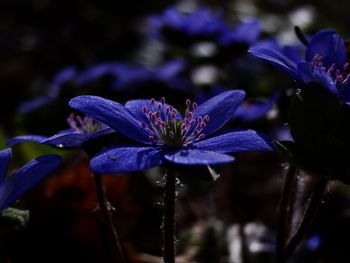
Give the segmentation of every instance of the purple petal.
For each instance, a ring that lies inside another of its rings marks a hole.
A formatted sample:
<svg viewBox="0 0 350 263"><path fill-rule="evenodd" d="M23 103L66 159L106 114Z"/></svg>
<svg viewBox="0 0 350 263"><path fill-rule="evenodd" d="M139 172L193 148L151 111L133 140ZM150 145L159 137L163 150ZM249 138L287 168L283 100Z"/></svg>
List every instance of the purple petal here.
<svg viewBox="0 0 350 263"><path fill-rule="evenodd" d="M342 68L346 61L346 52L345 43L343 39L337 34L332 30L322 30L314 35L310 41L306 53L306 61L311 62L316 54L321 55L323 59L323 65L328 68L335 62L338 68Z"/></svg>
<svg viewBox="0 0 350 263"><path fill-rule="evenodd" d="M133 88L131 84L135 83L139 83L145 81L150 81L154 79L154 74L147 69L141 66L129 65L125 64L121 64L118 69L116 73L116 78L113 84L113 88L118 90L119 89L124 89L129 84L128 89Z"/></svg>
<svg viewBox="0 0 350 263"><path fill-rule="evenodd" d="M90 135L91 138L95 138L100 136L105 135L116 132L114 129L110 128L105 128L103 129L98 131L91 134Z"/></svg>
<svg viewBox="0 0 350 263"><path fill-rule="evenodd" d="M183 21L185 17L185 15L175 8L169 8L165 10L161 17L165 25L178 29L180 29L183 25Z"/></svg>
<svg viewBox="0 0 350 263"><path fill-rule="evenodd" d="M12 156L12 153L10 148L7 148L7 149L0 151L0 184L2 184L4 180L9 164L10 161Z"/></svg>
<svg viewBox="0 0 350 263"><path fill-rule="evenodd" d="M57 98L46 95L41 95L32 100L23 102L19 104L19 112L26 113L37 109L54 101Z"/></svg>
<svg viewBox="0 0 350 263"><path fill-rule="evenodd" d="M253 130L226 130L220 134L207 139L198 142L194 144L194 147L201 150L211 150L217 152L223 153L234 152L257 151L274 151L273 140L267 136L263 134Z"/></svg>
<svg viewBox="0 0 350 263"><path fill-rule="evenodd" d="M68 148L81 147L85 142L89 140L97 137L103 135L109 134L114 132L116 131L110 128L106 128L106 129L101 130L91 134L86 134L70 132L62 133L57 134L41 142L42 144L46 144L55 146L61 148Z"/></svg>
<svg viewBox="0 0 350 263"><path fill-rule="evenodd" d="M257 39L261 31L261 25L259 21L255 19L252 19L252 20L240 23L234 30L223 35L219 40L221 44L225 45L238 42L241 43L246 43L250 45L254 43Z"/></svg>
<svg viewBox="0 0 350 263"><path fill-rule="evenodd" d="M265 116L267 113L273 106L279 97L280 95L279 93L275 93L267 102L256 101L252 102L246 102L248 101L243 102L237 110L234 116L234 119L238 119L243 122L248 122L256 120Z"/></svg>
<svg viewBox="0 0 350 263"><path fill-rule="evenodd" d="M62 85L66 82L74 80L77 74L77 71L75 67L68 67L59 71L54 77L51 83L49 94L52 97L56 97L58 96Z"/></svg>
<svg viewBox="0 0 350 263"><path fill-rule="evenodd" d="M221 86L214 86L208 91L203 91L203 90L196 92L195 97L195 101L199 104L201 104L207 100L225 91L227 91L229 90Z"/></svg>
<svg viewBox="0 0 350 263"><path fill-rule="evenodd" d="M162 80L166 81L175 77L183 70L184 70L185 66L186 65L184 60L174 60L167 63L161 65L157 68L155 72L158 78L162 79Z"/></svg>
<svg viewBox="0 0 350 263"><path fill-rule="evenodd" d="M188 16L186 22L184 26L188 34L192 36L205 35L218 33L221 29L223 26L221 18L221 14L215 14L210 10L206 8L198 8L198 9Z"/></svg>
<svg viewBox="0 0 350 263"><path fill-rule="evenodd" d="M84 134L78 133L67 133L65 134L57 134L42 141L41 143L44 144L55 146L61 148L66 148L81 147L83 143L87 141L92 138L91 135Z"/></svg>
<svg viewBox="0 0 350 263"><path fill-rule="evenodd" d="M97 64L92 66L84 71L77 77L76 82L77 85L84 85L91 82L95 81L104 76L109 74L113 75L117 74L118 71L120 66L120 63L116 62L102 62L104 63Z"/></svg>
<svg viewBox="0 0 350 263"><path fill-rule="evenodd" d="M234 114L236 110L243 100L245 95L245 92L241 90L234 90L230 91L226 91L214 97L199 105L197 110L195 113L195 117L209 115L209 121L205 127L202 132L206 135L210 134L214 132L220 128L228 121L233 118Z"/></svg>
<svg viewBox="0 0 350 263"><path fill-rule="evenodd" d="M299 51L300 47L297 45L287 45L282 48L282 53L291 60L296 63L297 63L304 60L301 56ZM302 48L304 48L303 46Z"/></svg>
<svg viewBox="0 0 350 263"><path fill-rule="evenodd" d="M300 79L297 73L297 67L296 63L283 54L281 51L267 48L263 46L259 46L254 46L247 51L253 54L253 55L266 60L270 62L276 66L279 69L285 72L289 75L294 79L296 80L300 80Z"/></svg>
<svg viewBox="0 0 350 263"><path fill-rule="evenodd" d="M11 138L10 139L6 141L6 145L9 146L17 144L28 141L32 141L40 143L45 140L49 138L45 136L33 135L25 135L23 136L19 136Z"/></svg>
<svg viewBox="0 0 350 263"><path fill-rule="evenodd" d="M142 99L138 100L128 100L130 101L126 102L125 107L127 109L133 114L141 121L147 121L147 117L145 115L142 111L143 106L147 107L147 112L151 110L153 111L157 111L157 105L162 102L158 101L155 101L155 103L153 107L150 105L150 100ZM182 119L182 117L178 110L177 111L176 118L180 120ZM163 108L165 111L166 107L170 106L171 105L164 103ZM165 114L161 114L163 115L161 116L164 121L165 118ZM173 108L176 110L174 107Z"/></svg>
<svg viewBox="0 0 350 263"><path fill-rule="evenodd" d="M97 174L116 174L121 173L148 169L157 166L161 165L163 162L163 152L161 148L149 147L139 147L131 145L126 145L122 146L114 147L109 148L98 154L93 158L91 159L90 164L91 169Z"/></svg>
<svg viewBox="0 0 350 263"><path fill-rule="evenodd" d="M298 65L298 73L300 76L302 81L306 84L310 82L316 82L320 84L330 92L338 96L339 92L334 81L330 75L322 69L316 68L314 66L307 62L299 62Z"/></svg>
<svg viewBox="0 0 350 263"><path fill-rule="evenodd" d="M57 155L46 155L37 158L31 161L24 166L18 170L12 173L6 177L4 183L0 187L0 211L6 207L15 200L15 199L33 186L44 177L53 171L59 166L61 162L61 158Z"/></svg>
<svg viewBox="0 0 350 263"><path fill-rule="evenodd" d="M182 149L180 150L175 150L167 152L164 156L167 161L178 164L185 165L211 165L225 163L234 161L234 157L224 154L212 151L208 151L195 149Z"/></svg>
<svg viewBox="0 0 350 263"><path fill-rule="evenodd" d="M85 113L85 114L103 122L112 128L126 136L133 139L147 144L151 143L147 132L140 125L141 121L127 109L122 105L116 102L99 97L95 96L80 96L72 99L69 103L70 107Z"/></svg>

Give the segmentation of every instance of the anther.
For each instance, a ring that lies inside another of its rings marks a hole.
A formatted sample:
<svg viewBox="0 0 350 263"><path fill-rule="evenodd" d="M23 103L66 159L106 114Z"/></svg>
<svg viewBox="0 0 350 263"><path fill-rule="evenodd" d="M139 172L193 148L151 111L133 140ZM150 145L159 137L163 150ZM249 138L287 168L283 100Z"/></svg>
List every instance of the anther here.
<svg viewBox="0 0 350 263"><path fill-rule="evenodd" d="M197 110L198 106L197 103L194 102L192 105L192 108L193 110Z"/></svg>
<svg viewBox="0 0 350 263"><path fill-rule="evenodd" d="M142 107L142 112L145 114L147 114L147 107L145 106Z"/></svg>

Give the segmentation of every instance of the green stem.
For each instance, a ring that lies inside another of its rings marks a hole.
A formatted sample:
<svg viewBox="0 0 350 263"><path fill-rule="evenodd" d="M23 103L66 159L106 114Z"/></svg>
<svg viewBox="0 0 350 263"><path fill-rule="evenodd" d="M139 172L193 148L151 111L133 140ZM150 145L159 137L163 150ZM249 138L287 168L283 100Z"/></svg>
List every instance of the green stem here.
<svg viewBox="0 0 350 263"><path fill-rule="evenodd" d="M175 263L175 248L174 244L175 234L175 193L176 177L174 173L168 169L166 175L165 198L164 223L163 242L164 242L163 251L164 263Z"/></svg>
<svg viewBox="0 0 350 263"><path fill-rule="evenodd" d="M103 176L99 175L92 174L94 179L96 189L98 204L101 211L102 216L104 224L105 225L108 238L109 250L110 253L114 262L121 263L125 262L118 235L117 231L113 223L112 217L109 208L109 204L106 196L106 192L105 187L103 181Z"/></svg>
<svg viewBox="0 0 350 263"><path fill-rule="evenodd" d="M312 194L311 199L305 212L302 220L296 232L287 245L285 251L285 258L288 259L303 239L308 232L313 222L318 209L322 199L323 194L327 185L328 181L324 179L319 179L316 183L314 190Z"/></svg>

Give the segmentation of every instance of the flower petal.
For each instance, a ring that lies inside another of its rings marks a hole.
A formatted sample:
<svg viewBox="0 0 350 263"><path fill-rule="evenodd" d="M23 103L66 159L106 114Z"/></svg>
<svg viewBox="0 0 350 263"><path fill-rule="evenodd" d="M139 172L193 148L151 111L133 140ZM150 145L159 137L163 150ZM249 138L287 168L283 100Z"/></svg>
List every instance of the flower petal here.
<svg viewBox="0 0 350 263"><path fill-rule="evenodd" d="M321 69L315 68L314 66L307 62L299 62L298 65L298 72L300 76L302 81L306 84L310 82L316 82L320 84L330 92L338 96L339 92L334 81L328 73Z"/></svg>
<svg viewBox="0 0 350 263"><path fill-rule="evenodd" d="M200 141L194 144L194 147L201 150L211 150L217 152L223 153L234 152L257 151L274 151L273 140L267 136L263 134L253 130L226 130L223 132L219 133L210 138Z"/></svg>
<svg viewBox="0 0 350 263"><path fill-rule="evenodd" d="M226 91L214 97L199 105L197 110L195 112L195 117L209 115L209 121L205 127L202 132L206 135L210 134L222 127L226 122L233 118L234 114L236 110L243 100L245 95L245 92L241 90L234 90L230 91Z"/></svg>
<svg viewBox="0 0 350 263"><path fill-rule="evenodd" d="M155 72L158 78L163 80L166 81L175 78L179 73L185 69L186 64L184 60L183 60L177 59L179 60L172 60L159 66L156 70Z"/></svg>
<svg viewBox="0 0 350 263"><path fill-rule="evenodd" d="M91 159L90 164L91 169L97 174L115 174L134 171L143 170L157 166L161 165L163 162L163 151L161 148L151 147L140 147L133 145L122 145L124 146L111 147L99 153L93 158Z"/></svg>
<svg viewBox="0 0 350 263"><path fill-rule="evenodd" d="M10 139L6 141L6 145L9 146L17 144L28 141L32 141L40 143L45 140L49 138L45 136L33 135L25 135L23 136L19 136L11 138Z"/></svg>
<svg viewBox="0 0 350 263"><path fill-rule="evenodd" d="M251 102L246 101L242 103L235 113L234 118L239 120L243 122L248 122L256 120L265 116L270 109L271 109L277 100L280 96L280 95L277 91L269 100L265 102L259 101L249 101Z"/></svg>
<svg viewBox="0 0 350 263"><path fill-rule="evenodd" d="M259 20L255 19L250 19L252 20L241 22L232 32L231 30L225 34L224 34L220 37L219 42L223 45L228 45L232 43L246 43L250 45L254 43L257 39L259 35L261 32L261 24Z"/></svg>
<svg viewBox="0 0 350 263"><path fill-rule="evenodd" d="M19 112L25 113L33 111L37 109L54 101L55 99L56 98L46 95L41 95L32 100L28 101L23 101L25 102L20 103L19 108Z"/></svg>
<svg viewBox="0 0 350 263"><path fill-rule="evenodd" d="M84 113L87 115L99 120L103 122L112 128L126 136L133 139L147 144L151 143L149 139L148 134L140 125L141 120L140 120L127 109L122 105L116 102L99 97L95 96L80 96L72 99L69 103L69 106Z"/></svg>
<svg viewBox="0 0 350 263"><path fill-rule="evenodd" d="M12 153L10 148L8 148L1 151L0 152L0 186L3 182L5 177L9 164L10 161L12 156Z"/></svg>
<svg viewBox="0 0 350 263"><path fill-rule="evenodd" d="M19 196L27 190L33 186L40 180L56 169L61 163L61 158L57 155L46 155L37 158L31 161L18 170L12 173L6 177L4 183L0 187L0 210L5 208Z"/></svg>
<svg viewBox="0 0 350 263"><path fill-rule="evenodd" d="M283 46L282 51L283 54L291 60L296 63L297 63L304 60L300 54L300 49L303 49L304 51L305 47L304 46L300 47L297 45L285 45L287 46Z"/></svg>
<svg viewBox="0 0 350 263"><path fill-rule="evenodd" d="M73 81L76 78L77 74L77 70L75 67L71 66L69 67L64 68L57 72L52 81L50 87L49 94L50 96L55 98L59 95L61 87L63 84L69 81Z"/></svg>
<svg viewBox="0 0 350 263"><path fill-rule="evenodd" d="M253 55L266 60L270 62L276 66L279 69L285 72L289 75L294 79L299 81L300 79L297 73L297 67L296 63L286 56L280 51L277 51L273 49L265 48L267 47L257 45L252 47L247 51L252 54L254 54Z"/></svg>
<svg viewBox="0 0 350 263"><path fill-rule="evenodd" d="M81 145L92 137L91 136L86 134L76 133L67 133L65 134L57 134L42 141L41 143L44 144L55 146L61 148L71 148L83 146Z"/></svg>
<svg viewBox="0 0 350 263"><path fill-rule="evenodd" d="M328 69L332 64L336 62L337 68L342 68L346 61L346 52L345 43L343 39L337 34L332 30L322 30L314 35L310 41L306 53L306 61L311 62L316 54L321 55L323 64Z"/></svg>
<svg viewBox="0 0 350 263"><path fill-rule="evenodd" d="M81 73L80 74L76 79L76 85L84 85L88 83L96 81L106 75L116 75L120 66L120 63L116 62L104 62L102 63L96 64L90 67Z"/></svg>
<svg viewBox="0 0 350 263"><path fill-rule="evenodd" d="M185 165L211 165L225 163L234 161L234 157L224 154L212 151L208 151L195 149L181 149L179 150L175 150L167 152L164 156L167 161L178 164Z"/></svg>

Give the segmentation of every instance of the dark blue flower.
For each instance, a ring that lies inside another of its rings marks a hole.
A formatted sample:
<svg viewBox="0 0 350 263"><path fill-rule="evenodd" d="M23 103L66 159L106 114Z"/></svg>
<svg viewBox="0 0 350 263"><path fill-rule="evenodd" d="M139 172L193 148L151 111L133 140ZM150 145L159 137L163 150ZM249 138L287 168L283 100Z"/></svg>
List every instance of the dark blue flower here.
<svg viewBox="0 0 350 263"><path fill-rule="evenodd" d="M311 38L306 50L304 59L298 59L298 56L292 56L290 51L289 55L271 46L270 47L265 44L254 46L248 51L256 56L269 61L275 65L275 66L288 74L297 81L304 84L311 82L316 82L320 84L330 92L338 97L347 104L350 104L350 93L349 82L350 76L347 71L349 67L347 62L346 49L344 40L332 30L324 30L317 33Z"/></svg>
<svg viewBox="0 0 350 263"><path fill-rule="evenodd" d="M47 89L46 94L40 95L34 99L29 101L23 102L20 104L19 109L20 112L29 112L41 107L54 101L59 95L61 87L63 84L69 81L73 81L77 74L77 71L75 67L68 67L59 71L53 78L48 88Z"/></svg>
<svg viewBox="0 0 350 263"><path fill-rule="evenodd" d="M182 32L190 38L210 38L214 40L220 45L225 46L235 43L246 43L250 45L255 42L261 31L261 26L259 21L255 19L250 19L239 24L236 28L232 28L224 21L222 12L215 12L207 8L199 8L190 13L183 12L176 8L169 8L159 15L154 15L149 18L148 21L151 28L151 35L163 40L164 36L162 30L165 29L171 29L178 32Z"/></svg>
<svg viewBox="0 0 350 263"><path fill-rule="evenodd" d="M105 123L127 137L133 139L136 143L116 145L108 148L97 154L90 162L90 166L95 173L108 174L141 170L160 165L165 162L169 162L182 165L202 165L226 163L235 160L232 156L224 154L229 152L252 151L273 151L272 141L265 136L253 130L229 130L216 132L231 118L243 99L245 94L241 89L222 93L199 105L186 100L186 108L184 117L173 107L165 103L164 97L161 101L149 100L132 100L123 105L116 102L95 96L80 96L72 99L69 103L71 107L97 119Z"/></svg>
<svg viewBox="0 0 350 263"><path fill-rule="evenodd" d="M226 28L219 38L219 43L222 45L229 45L233 43L245 43L249 45L251 45L256 42L261 32L261 25L259 20L255 19L249 19L249 20L241 22L241 23L237 25L234 29Z"/></svg>
<svg viewBox="0 0 350 263"><path fill-rule="evenodd" d="M14 137L10 139L6 142L6 145L12 145L20 143L27 141L32 141L61 148L71 148L80 147L86 142L99 136L115 132L114 130L110 128L106 125L92 118L87 116L83 118L79 116L75 117L72 113L67 120L67 121L71 128L60 132L50 137L43 136L37 135L27 135Z"/></svg>
<svg viewBox="0 0 350 263"><path fill-rule="evenodd" d="M280 96L281 95L277 92L266 101L255 99L250 101L246 101L242 103L240 107L237 110L234 116L234 119L239 120L243 122L251 122L262 118L266 116L267 114L273 107Z"/></svg>
<svg viewBox="0 0 350 263"><path fill-rule="evenodd" d="M251 122L257 120L266 116L267 112L271 110L273 106L276 102L280 95L279 93L275 93L271 98L266 101L256 99L248 101L243 101L241 105L237 109L235 113L232 117L232 119L238 120L242 122ZM228 90L220 86L215 86L207 92L202 91L196 93L196 101L200 104L205 101L223 92Z"/></svg>
<svg viewBox="0 0 350 263"><path fill-rule="evenodd" d="M161 37L161 31L163 27L168 27L180 31L182 31L191 36L199 36L220 35L226 26L223 22L222 18L222 14L215 13L211 10L206 8L199 8L192 13L188 13L182 12L176 8L167 8L162 14L158 15L151 16L148 21L152 31L154 33Z"/></svg>
<svg viewBox="0 0 350 263"><path fill-rule="evenodd" d="M2 210L12 203L15 199L21 195L26 191L32 187L39 181L53 171L59 166L61 162L61 158L57 155L47 155L39 157L29 162L19 169L14 171L7 176L6 174L12 154L10 149L7 149L0 151L0 211Z"/></svg>
<svg viewBox="0 0 350 263"><path fill-rule="evenodd" d="M185 70L186 64L184 60L172 60L155 67L148 67L117 62L104 62L92 66L78 75L76 79L76 83L78 86L87 84L108 75L113 78L112 89L116 90L131 91L139 84L142 83L154 81L164 83L170 88L174 89L187 91L190 85L190 81L183 78L178 75Z"/></svg>

